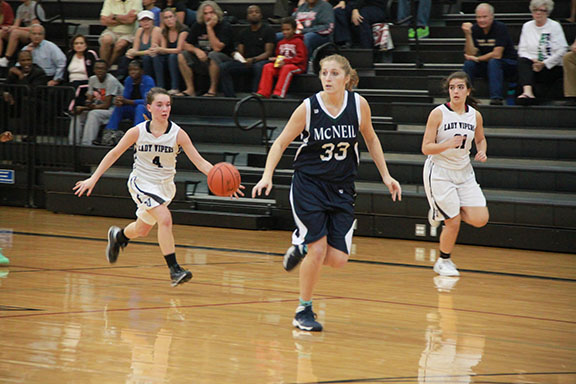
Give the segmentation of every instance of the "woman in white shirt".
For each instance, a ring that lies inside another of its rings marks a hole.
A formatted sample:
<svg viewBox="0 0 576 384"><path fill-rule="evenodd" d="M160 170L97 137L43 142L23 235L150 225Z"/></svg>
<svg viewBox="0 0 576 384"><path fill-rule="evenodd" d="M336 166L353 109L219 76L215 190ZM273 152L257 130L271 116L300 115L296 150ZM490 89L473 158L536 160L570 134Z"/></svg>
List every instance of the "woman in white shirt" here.
<svg viewBox="0 0 576 384"><path fill-rule="evenodd" d="M531 102L535 98L534 87L535 83L552 85L563 76L562 65L562 59L567 50L568 45L561 25L557 22L548 18L554 7L554 2L550 0L531 0L529 8L532 13L533 19L523 25L518 50L518 67L519 83L522 88L522 93L518 98L519 103Z"/></svg>

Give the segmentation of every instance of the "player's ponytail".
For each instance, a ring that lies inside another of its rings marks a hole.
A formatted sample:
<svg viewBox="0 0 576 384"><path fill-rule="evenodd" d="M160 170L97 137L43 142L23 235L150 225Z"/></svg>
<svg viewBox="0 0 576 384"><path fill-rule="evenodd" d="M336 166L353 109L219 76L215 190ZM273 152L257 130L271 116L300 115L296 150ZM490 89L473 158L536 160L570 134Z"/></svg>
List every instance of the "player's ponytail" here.
<svg viewBox="0 0 576 384"><path fill-rule="evenodd" d="M325 62L333 61L340 65L346 74L350 76L350 79L346 85L346 90L351 91L357 86L359 81L359 77L356 70L352 68L347 58L343 56L337 54L333 54L324 58L320 61L320 65L321 69Z"/></svg>
<svg viewBox="0 0 576 384"><path fill-rule="evenodd" d="M458 71L451 74L444 80L443 84L443 88L445 92L449 94L449 86L451 81L455 79L460 79L465 81L466 86L470 91L470 95L467 96L466 103L476 109L479 101L473 97L472 93L474 90L472 83L469 77L464 71Z"/></svg>

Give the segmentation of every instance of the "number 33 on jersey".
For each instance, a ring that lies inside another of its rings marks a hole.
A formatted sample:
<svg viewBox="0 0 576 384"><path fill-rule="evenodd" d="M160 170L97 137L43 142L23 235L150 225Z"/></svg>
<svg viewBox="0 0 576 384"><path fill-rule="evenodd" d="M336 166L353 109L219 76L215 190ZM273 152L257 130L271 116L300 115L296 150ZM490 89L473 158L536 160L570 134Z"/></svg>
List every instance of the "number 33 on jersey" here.
<svg viewBox="0 0 576 384"><path fill-rule="evenodd" d="M319 92L304 101L306 108L306 126L300 137L303 142L296 153L294 161L294 168L306 174L317 177L321 180L336 183L353 181L356 177L359 161L358 138L361 119L359 94L347 91L345 96L343 105L337 116L332 116L325 106Z"/></svg>

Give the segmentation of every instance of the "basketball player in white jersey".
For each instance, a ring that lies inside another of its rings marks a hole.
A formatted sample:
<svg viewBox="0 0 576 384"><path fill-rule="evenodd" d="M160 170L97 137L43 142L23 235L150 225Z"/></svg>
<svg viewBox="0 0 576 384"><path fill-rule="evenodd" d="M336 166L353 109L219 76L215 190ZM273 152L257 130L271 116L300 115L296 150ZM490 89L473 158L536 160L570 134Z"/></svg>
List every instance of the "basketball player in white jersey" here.
<svg viewBox="0 0 576 384"><path fill-rule="evenodd" d="M344 56L332 55L321 60L320 79L324 90L308 98L295 110L280 136L276 139L268 155L264 172L261 179L252 190L252 197L260 196L263 190L267 196L273 187L272 178L275 169L285 149L299 134L303 142L296 154L293 165L295 169L290 192L290 200L293 214L297 227L292 239L293 246L286 252L283 265L286 271L292 270L302 261L300 269L300 302L292 323L295 327L307 331L322 331L323 326L318 322L312 308L312 294L319 279L322 266L326 265L336 268L343 267L348 261L352 240L354 225L355 180L359 163L358 136L362 135L384 183L390 191L393 200L401 200L401 186L389 173L380 142L372 126L370 106L364 98L351 90L358 83L358 75Z"/></svg>
<svg viewBox="0 0 576 384"><path fill-rule="evenodd" d="M146 236L156 223L158 224L158 242L170 271L173 287L190 280L192 276L191 272L182 268L176 261L174 240L172 232L172 218L168 206L175 194L176 189L173 179L176 172L176 158L181 148L196 167L206 176L213 166L201 156L192 143L187 133L169 119L171 108L171 96L163 88L151 88L146 97L148 110L151 114L153 120L143 122L128 130L117 145L107 153L92 176L85 180L77 182L74 188L76 195L81 196L85 193L89 196L100 177L104 174L127 149L134 147L135 152L133 170L129 178L128 187L132 197L138 207L136 214L138 219L122 229L113 225L109 230L108 235L107 258L110 263L116 263L120 249L125 247L129 240Z"/></svg>
<svg viewBox="0 0 576 384"><path fill-rule="evenodd" d="M423 176L425 189L430 206L428 217L431 225L436 228L442 220L445 224L440 237L440 257L434 265L434 271L442 276L459 276L459 272L450 258L456 241L462 220L475 227L483 227L488 221L489 215L484 195L477 182L469 157L473 140L476 145L475 161L486 162L487 145L484 133L482 115L474 108L475 100L470 97L471 84L466 72L455 72L448 77L445 83L451 101L435 108L429 115L422 145L422 153L429 156L425 163Z"/></svg>

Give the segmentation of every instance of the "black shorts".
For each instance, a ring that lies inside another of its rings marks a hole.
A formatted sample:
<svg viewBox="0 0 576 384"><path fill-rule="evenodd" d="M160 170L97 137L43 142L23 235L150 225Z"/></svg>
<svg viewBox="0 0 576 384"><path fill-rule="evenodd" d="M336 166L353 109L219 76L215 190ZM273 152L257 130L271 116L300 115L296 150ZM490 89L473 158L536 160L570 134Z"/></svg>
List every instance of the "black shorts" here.
<svg viewBox="0 0 576 384"><path fill-rule="evenodd" d="M342 184L329 183L303 173L296 171L293 177L290 193L290 200L294 218L297 228L294 232L292 243L297 245L302 244L308 244L327 236L328 245L343 252L350 254L354 224L354 206L356 194L353 182Z"/></svg>

